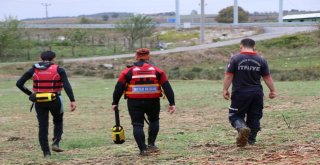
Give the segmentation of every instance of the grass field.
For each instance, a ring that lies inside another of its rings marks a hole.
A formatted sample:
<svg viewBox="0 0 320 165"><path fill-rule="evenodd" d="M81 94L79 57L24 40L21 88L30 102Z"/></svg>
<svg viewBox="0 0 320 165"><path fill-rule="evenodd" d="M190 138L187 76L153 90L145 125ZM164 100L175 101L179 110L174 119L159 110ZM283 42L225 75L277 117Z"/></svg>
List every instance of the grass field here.
<svg viewBox="0 0 320 165"><path fill-rule="evenodd" d="M71 77L70 81L73 86L78 106L77 110L71 114L69 110L69 101L64 93L65 110L64 133L61 148L66 149L64 153L53 153L50 159L43 159L37 137L37 124L35 112L29 113L30 103L26 96L15 87L16 77L1 77L0 86L0 114L0 164L231 164L320 164L320 110L320 81L276 82L279 97L273 100L265 98L264 116L262 120L262 130L259 134L256 145L243 148L235 147L236 131L232 129L227 119L229 102L224 100L221 95L222 81L194 80L183 81L179 80L171 81L176 97L177 112L170 116L166 111L167 101L162 99L162 110L160 118L160 132L157 141L162 153L146 157L138 157L138 150L132 135L132 129L129 116L127 112L125 100L121 100L120 106L121 124L125 128L126 142L121 145L114 145L111 138L111 129L114 124L114 115L110 107L115 80L109 80L91 77ZM49 138L52 138L52 121L50 121Z"/></svg>

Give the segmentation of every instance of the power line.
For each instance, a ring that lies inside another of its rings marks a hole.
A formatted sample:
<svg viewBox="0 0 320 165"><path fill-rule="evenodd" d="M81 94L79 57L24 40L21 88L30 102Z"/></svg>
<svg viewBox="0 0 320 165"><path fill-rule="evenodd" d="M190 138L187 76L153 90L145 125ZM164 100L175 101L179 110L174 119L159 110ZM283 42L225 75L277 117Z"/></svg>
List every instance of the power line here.
<svg viewBox="0 0 320 165"><path fill-rule="evenodd" d="M41 3L41 5L45 6L46 14L46 22L48 22L48 6L51 6L51 4L45 3Z"/></svg>
<svg viewBox="0 0 320 165"><path fill-rule="evenodd" d="M292 6L297 9L299 9L299 7L294 3L290 0L288 0L286 1L292 5L290 6Z"/></svg>

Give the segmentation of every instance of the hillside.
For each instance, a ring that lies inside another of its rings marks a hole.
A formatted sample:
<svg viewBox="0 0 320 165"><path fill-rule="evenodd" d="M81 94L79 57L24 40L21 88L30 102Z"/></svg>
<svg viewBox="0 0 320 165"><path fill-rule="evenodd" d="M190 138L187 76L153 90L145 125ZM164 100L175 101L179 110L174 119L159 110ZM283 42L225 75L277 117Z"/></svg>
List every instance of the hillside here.
<svg viewBox="0 0 320 165"><path fill-rule="evenodd" d="M320 36L319 31L309 33L304 33L257 42L257 51L268 60L272 74L275 80L285 81L288 80L316 80L320 79L320 59L318 55L320 54ZM225 67L231 55L237 53L239 46L237 45L230 46L205 50L194 51L175 53L164 56L152 56L152 62L157 66L167 71L169 77L175 79L182 79L187 80L200 79L219 80L223 78ZM115 78L123 68L135 61L131 59L121 59L107 60L92 62L81 62L60 64L68 70L70 74L101 77L108 78ZM22 66L8 65L0 66L2 71L0 73L5 73L10 69L12 74L13 73L21 74L22 71L30 66L30 64L26 64ZM102 64L114 64L114 69L107 69L102 66Z"/></svg>
<svg viewBox="0 0 320 165"><path fill-rule="evenodd" d="M320 36L319 32L303 33L295 35L286 36L279 38L262 41L257 42L257 51L268 60L272 74L275 80L285 81L288 80L316 80L320 79L320 60L319 56L320 52ZM196 79L201 79L218 80L222 79L226 65L231 55L237 53L240 46L236 45L231 46L204 50L176 53L164 56L153 56L152 61L153 63L168 72L169 77L176 79L185 79L189 80ZM110 78L111 77L116 77L123 68L134 61L133 59L118 59L116 60L110 60L95 62L71 64L65 64L65 67L77 74ZM104 63L110 63L114 64L115 68L114 70L106 70L100 65ZM89 65L91 67L84 67Z"/></svg>

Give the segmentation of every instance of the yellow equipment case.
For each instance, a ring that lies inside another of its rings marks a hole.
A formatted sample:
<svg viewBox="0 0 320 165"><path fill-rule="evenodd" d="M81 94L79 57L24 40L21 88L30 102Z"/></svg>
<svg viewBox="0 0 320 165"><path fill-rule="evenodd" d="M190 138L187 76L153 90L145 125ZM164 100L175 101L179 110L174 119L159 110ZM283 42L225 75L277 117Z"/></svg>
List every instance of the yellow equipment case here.
<svg viewBox="0 0 320 165"><path fill-rule="evenodd" d="M120 124L119 110L117 106L115 109L115 120L116 124L112 129L113 134L112 135L112 140L113 140L115 144L123 144L125 141L124 129Z"/></svg>

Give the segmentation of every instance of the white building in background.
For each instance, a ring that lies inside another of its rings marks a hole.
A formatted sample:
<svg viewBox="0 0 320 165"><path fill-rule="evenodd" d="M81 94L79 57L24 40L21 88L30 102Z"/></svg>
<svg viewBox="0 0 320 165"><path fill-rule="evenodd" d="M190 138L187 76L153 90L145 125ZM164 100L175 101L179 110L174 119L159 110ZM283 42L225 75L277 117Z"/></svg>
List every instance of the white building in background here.
<svg viewBox="0 0 320 165"><path fill-rule="evenodd" d="M304 14L288 15L284 16L283 19L284 22L320 22L320 13L314 13L310 14Z"/></svg>

